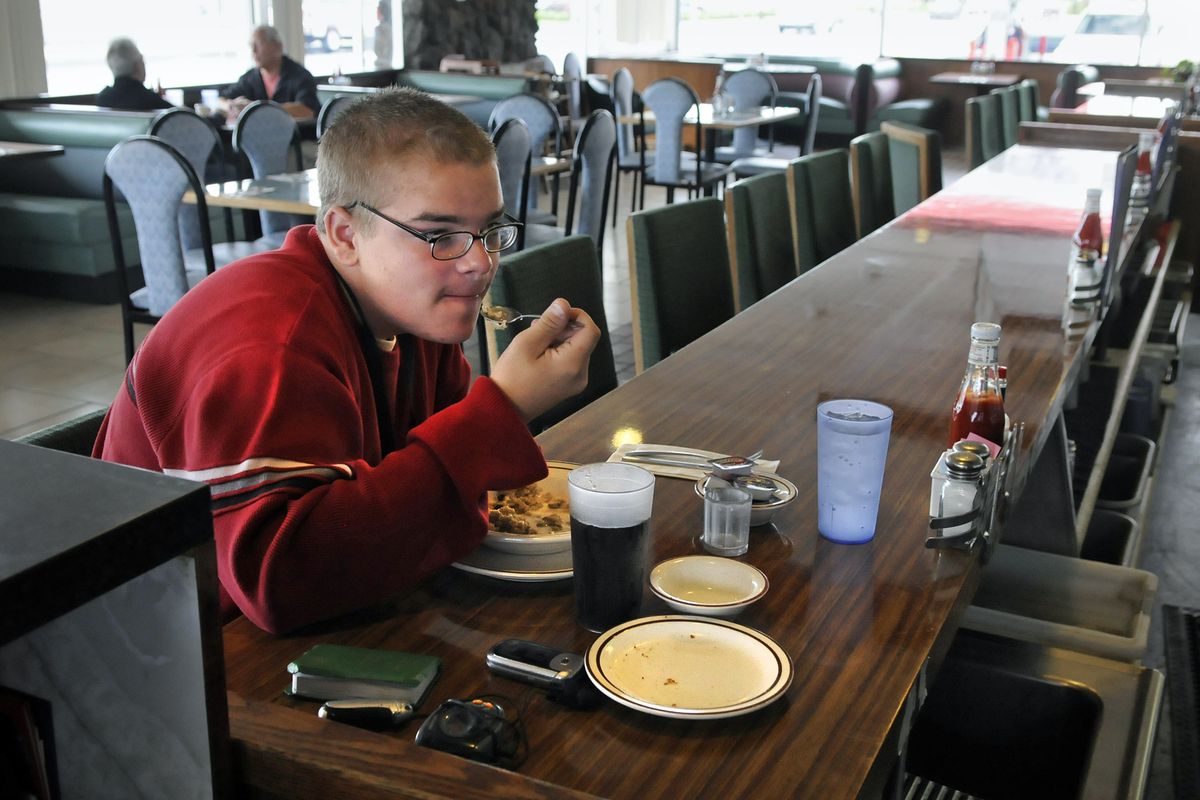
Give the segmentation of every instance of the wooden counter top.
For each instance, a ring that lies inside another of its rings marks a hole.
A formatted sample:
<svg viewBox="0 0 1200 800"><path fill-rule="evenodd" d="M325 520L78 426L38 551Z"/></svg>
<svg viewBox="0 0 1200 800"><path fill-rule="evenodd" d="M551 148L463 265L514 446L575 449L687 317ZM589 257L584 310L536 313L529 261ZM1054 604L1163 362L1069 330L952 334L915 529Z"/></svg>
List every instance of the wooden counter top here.
<svg viewBox="0 0 1200 800"><path fill-rule="evenodd" d="M443 657L446 669L424 711L445 698L497 693L523 698L531 754L519 773L541 782L603 797L847 797L878 792L893 760L907 696L927 663L936 667L978 582L977 559L962 553L925 550L930 469L946 442L950 409L963 369L972 321L993 320L1004 326L999 359L1009 367L1008 414L1027 423L1020 469L1040 448L1089 340L1067 340L1060 326L1069 244L1088 186L1112 187L1116 157L1112 152L1016 146L897 220L539 437L548 458L579 462L603 460L623 440L669 443L733 453L761 448L799 488L798 500L778 513L774 527L753 529L747 560L769 575L770 592L736 621L773 636L795 662L795 679L784 700L751 715L713 723L652 718L610 702L593 712L569 711L509 680L488 675L483 658L489 645L516 636L583 653L595 636L574 623L571 582L515 585L448 570L393 606L292 637L269 637L242 618L225 627L228 687L242 697L294 709L296 736L304 736L318 704L282 697L286 663L318 640L432 653ZM833 397L863 397L889 404L895 412L876 539L865 546L836 545L816 533L816 404ZM659 479L654 500L652 561L697 551L703 510L690 481ZM392 736L396 760L416 759L415 724ZM353 749L352 737L331 723L319 743L330 752ZM454 771L462 761L421 750L420 763ZM644 614L667 613L666 607L647 593Z"/></svg>

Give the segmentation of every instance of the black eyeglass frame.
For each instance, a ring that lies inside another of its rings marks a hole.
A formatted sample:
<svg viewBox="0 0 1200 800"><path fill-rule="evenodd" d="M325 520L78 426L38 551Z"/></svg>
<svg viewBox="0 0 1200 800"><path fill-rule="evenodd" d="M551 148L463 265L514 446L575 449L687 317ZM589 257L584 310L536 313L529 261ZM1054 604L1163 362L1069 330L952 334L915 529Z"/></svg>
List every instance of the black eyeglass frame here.
<svg viewBox="0 0 1200 800"><path fill-rule="evenodd" d="M482 242L485 252L498 253L516 244L520 230L524 225L506 213L502 215L503 221L489 227L479 234L464 230L431 235L411 227L385 214L374 207L362 201L356 201L344 207L349 211L359 206L366 210L430 245L430 257L440 261L451 261L466 256L477 241ZM461 252L453 256L438 256L434 250L440 240L461 235L471 236L471 241ZM512 242L496 249L490 249L484 238L499 229L509 228L514 231Z"/></svg>

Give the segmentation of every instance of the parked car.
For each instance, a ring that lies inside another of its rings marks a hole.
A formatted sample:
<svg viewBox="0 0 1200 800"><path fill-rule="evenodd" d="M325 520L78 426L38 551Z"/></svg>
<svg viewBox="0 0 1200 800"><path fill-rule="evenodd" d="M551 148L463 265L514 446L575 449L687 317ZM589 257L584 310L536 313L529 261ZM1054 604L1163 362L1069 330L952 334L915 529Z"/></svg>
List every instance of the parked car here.
<svg viewBox="0 0 1200 800"><path fill-rule="evenodd" d="M1149 17L1141 3L1133 7L1124 4L1111 6L1093 3L1086 9L1074 31L1067 34L1053 51L1053 60L1064 63L1137 64L1142 46L1142 40L1149 30Z"/></svg>

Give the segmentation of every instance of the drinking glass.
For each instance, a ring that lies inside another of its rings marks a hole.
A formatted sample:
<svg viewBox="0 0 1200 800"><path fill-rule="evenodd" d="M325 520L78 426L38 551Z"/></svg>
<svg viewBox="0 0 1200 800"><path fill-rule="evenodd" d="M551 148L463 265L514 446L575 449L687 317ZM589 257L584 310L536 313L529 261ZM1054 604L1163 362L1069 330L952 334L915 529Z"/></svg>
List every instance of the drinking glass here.
<svg viewBox="0 0 1200 800"><path fill-rule="evenodd" d="M893 413L887 406L866 400L840 399L821 403L817 409L818 435L818 531L827 538L839 543L862 543L874 538Z"/></svg>
<svg viewBox="0 0 1200 800"><path fill-rule="evenodd" d="M718 478L709 478L704 489L704 529L702 543L705 550L715 555L726 556L737 556L748 552L752 499L749 493Z"/></svg>
<svg viewBox="0 0 1200 800"><path fill-rule="evenodd" d="M574 583L578 622L590 630L600 632L637 616L640 609L647 572L649 529L654 487L654 474L635 466L614 461L579 466L568 474Z"/></svg>

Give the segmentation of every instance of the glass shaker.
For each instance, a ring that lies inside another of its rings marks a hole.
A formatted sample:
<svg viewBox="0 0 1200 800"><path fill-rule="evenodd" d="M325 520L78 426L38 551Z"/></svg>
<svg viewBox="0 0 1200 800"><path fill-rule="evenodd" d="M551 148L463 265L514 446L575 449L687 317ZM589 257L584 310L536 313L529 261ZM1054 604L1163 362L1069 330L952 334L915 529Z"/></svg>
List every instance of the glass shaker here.
<svg viewBox="0 0 1200 800"><path fill-rule="evenodd" d="M929 513L931 520L930 525L943 537L952 537L966 534L971 531L978 510L977 503L981 490L981 478L985 462L974 453L953 450L945 452L931 475L932 480Z"/></svg>

